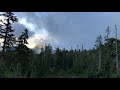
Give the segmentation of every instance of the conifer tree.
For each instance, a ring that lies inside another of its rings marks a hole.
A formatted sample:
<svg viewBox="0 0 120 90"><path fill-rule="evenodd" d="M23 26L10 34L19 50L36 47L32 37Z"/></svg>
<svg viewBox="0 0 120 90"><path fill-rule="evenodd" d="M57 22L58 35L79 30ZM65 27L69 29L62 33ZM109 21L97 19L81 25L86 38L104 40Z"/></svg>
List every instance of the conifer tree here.
<svg viewBox="0 0 120 90"><path fill-rule="evenodd" d="M3 47L2 52L3 52L7 51L5 50L8 49L13 46L13 45L15 42L15 37L14 36L16 35L13 34L14 30L12 27L12 24L18 21L17 17L13 14L15 13L10 12L6 12L6 13L0 15L1 16L5 17L3 18L5 19L1 20L0 21L2 24L0 24L0 38L4 40L3 43L2 49Z"/></svg>
<svg viewBox="0 0 120 90"><path fill-rule="evenodd" d="M101 48L102 42L102 38L101 34L98 38L97 36L96 45L96 46L99 50L99 62L98 65L99 63L98 68L98 72L100 72L101 68Z"/></svg>
<svg viewBox="0 0 120 90"><path fill-rule="evenodd" d="M21 32L23 33L19 36L21 37L18 37L18 41L16 41L20 44L28 44L27 39L29 38L28 33L28 29L27 28L23 31L25 32Z"/></svg>

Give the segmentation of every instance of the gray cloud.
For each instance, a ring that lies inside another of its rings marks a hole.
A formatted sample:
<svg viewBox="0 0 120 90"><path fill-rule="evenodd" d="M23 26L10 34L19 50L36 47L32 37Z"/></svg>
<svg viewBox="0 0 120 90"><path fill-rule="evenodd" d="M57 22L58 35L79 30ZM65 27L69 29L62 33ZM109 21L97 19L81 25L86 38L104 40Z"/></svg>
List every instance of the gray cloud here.
<svg viewBox="0 0 120 90"><path fill-rule="evenodd" d="M14 33L16 36L17 37L19 37L23 31L24 31L26 27L23 25L19 23L16 23L13 25ZM29 30L28 34L30 37L35 34L33 33L35 32L33 32Z"/></svg>
<svg viewBox="0 0 120 90"><path fill-rule="evenodd" d="M22 12L20 13L15 13L17 14L19 18L26 18L28 22L32 23L32 24L36 25L36 29L33 31L37 32L41 31L43 27L48 31L50 36L54 38L55 39L51 39L45 40L46 43L50 43L52 45L56 47L56 46L60 46L62 48L64 47L70 49L71 45L72 46L75 48L76 48L77 44L81 47L82 43L86 49L87 47L88 49L93 47L95 43L96 37L101 34L103 37L105 34L105 28L106 30L107 26L111 26L113 35L114 37L114 32L113 28L115 24L117 24L119 29L120 27L120 13L115 13L109 12L111 13L105 12L84 12L56 12L55 14L55 12L51 14L51 13L46 12L46 14L44 14L40 12L39 13L33 12L28 12L22 13Z"/></svg>
<svg viewBox="0 0 120 90"><path fill-rule="evenodd" d="M94 39L94 35L93 35L95 30L94 28L94 24L93 22L97 21L91 18L93 18L92 16L92 12L91 14L89 13L84 14L86 13L56 13L56 14L48 16L45 21L47 30L50 32L51 36L52 36L58 40L60 44L59 46L65 47L69 49L72 45L75 49L78 43L81 49L81 45L84 44L85 48L89 48L94 44L87 44L90 43L94 43L95 37ZM99 30L98 31L99 33Z"/></svg>
<svg viewBox="0 0 120 90"><path fill-rule="evenodd" d="M37 27L35 31L37 31L39 29L40 30L43 26L41 15L38 15L37 12L23 12L25 13L21 12L17 12L19 13L16 13L20 19L23 18L25 18L27 22L29 22L35 25L37 26L35 27Z"/></svg>
<svg viewBox="0 0 120 90"><path fill-rule="evenodd" d="M70 48L71 45L76 48L77 43L81 48L81 44L83 43L84 47L88 49L93 47L95 43L96 37L101 34L104 38L105 32L105 28L106 30L107 26L111 26L113 37L114 35L114 25L117 24L119 29L120 27L120 13L108 13L100 12L102 13L92 12L73 12L61 12L50 15L44 20L44 21L46 25L47 26L45 26L52 36L58 40L61 46L64 42L65 43L62 47Z"/></svg>

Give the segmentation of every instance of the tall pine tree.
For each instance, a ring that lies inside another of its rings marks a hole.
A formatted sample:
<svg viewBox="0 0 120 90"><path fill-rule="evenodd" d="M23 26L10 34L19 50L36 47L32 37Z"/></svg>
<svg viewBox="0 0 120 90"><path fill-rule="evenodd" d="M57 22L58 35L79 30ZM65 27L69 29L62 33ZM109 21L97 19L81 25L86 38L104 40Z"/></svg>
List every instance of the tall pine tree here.
<svg viewBox="0 0 120 90"><path fill-rule="evenodd" d="M18 21L17 17L13 14L15 13L10 12L6 12L6 13L0 15L1 16L5 17L4 18L4 19L0 21L1 22L0 27L0 38L4 40L3 43L2 52L4 52L12 46L13 46L13 45L15 41L15 37L14 36L16 35L13 34L14 30L12 27L12 24Z"/></svg>

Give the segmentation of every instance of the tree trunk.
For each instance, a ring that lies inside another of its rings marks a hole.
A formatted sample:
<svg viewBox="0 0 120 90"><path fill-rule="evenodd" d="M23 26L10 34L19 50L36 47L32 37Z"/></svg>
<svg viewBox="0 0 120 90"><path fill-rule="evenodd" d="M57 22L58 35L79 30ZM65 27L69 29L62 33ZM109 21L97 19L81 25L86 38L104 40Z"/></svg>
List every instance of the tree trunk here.
<svg viewBox="0 0 120 90"><path fill-rule="evenodd" d="M100 73L101 67L101 50L99 46L99 63L98 70Z"/></svg>
<svg viewBox="0 0 120 90"><path fill-rule="evenodd" d="M119 70L118 63L118 53L117 40L117 29L115 24L116 36L116 70L118 75Z"/></svg>

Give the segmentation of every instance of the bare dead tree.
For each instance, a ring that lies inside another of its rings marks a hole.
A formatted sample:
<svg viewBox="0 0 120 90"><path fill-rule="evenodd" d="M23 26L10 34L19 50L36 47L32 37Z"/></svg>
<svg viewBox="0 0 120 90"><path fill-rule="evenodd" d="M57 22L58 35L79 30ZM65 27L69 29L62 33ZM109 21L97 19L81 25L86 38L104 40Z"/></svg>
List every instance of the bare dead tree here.
<svg viewBox="0 0 120 90"><path fill-rule="evenodd" d="M118 57L118 52L117 39L117 26L115 25L116 37L116 70L118 75L119 70Z"/></svg>

